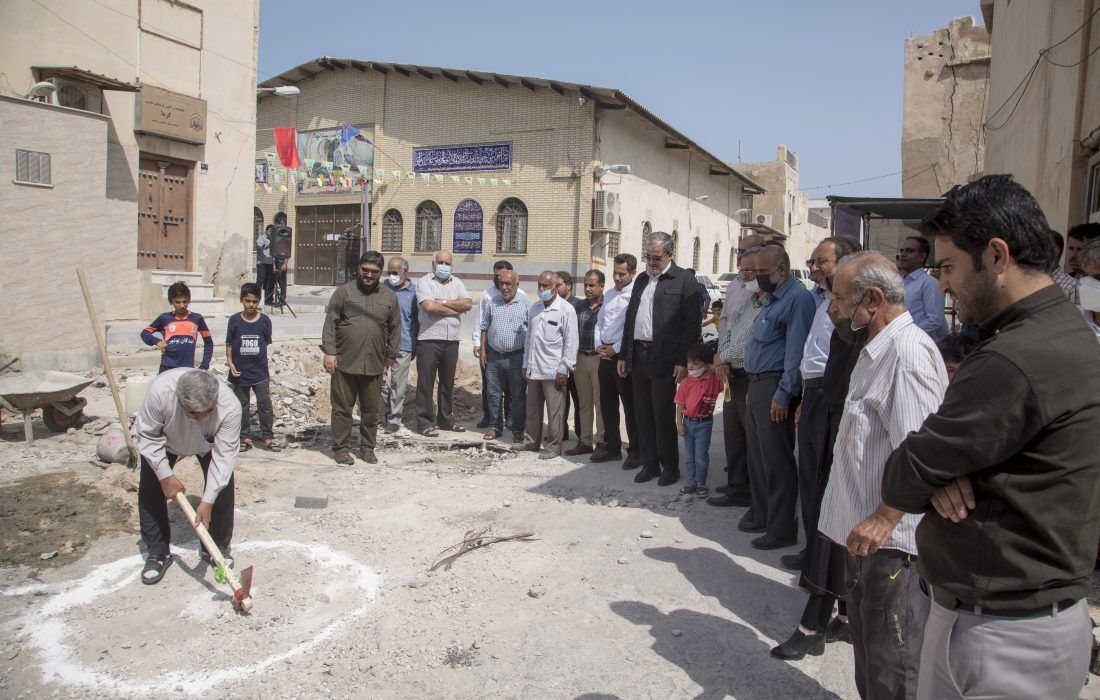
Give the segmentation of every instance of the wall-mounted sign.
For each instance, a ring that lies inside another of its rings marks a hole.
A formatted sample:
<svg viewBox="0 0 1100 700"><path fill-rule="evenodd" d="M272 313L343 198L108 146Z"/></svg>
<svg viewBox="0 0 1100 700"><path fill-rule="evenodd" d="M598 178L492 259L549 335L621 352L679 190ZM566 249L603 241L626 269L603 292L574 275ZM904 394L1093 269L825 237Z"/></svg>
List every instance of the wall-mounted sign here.
<svg viewBox="0 0 1100 700"><path fill-rule="evenodd" d="M374 124L351 125L345 122L341 127L298 132L298 153L302 165L298 172L297 196L327 195L351 192L360 192L369 185L373 167L374 145Z"/></svg>
<svg viewBox="0 0 1100 700"><path fill-rule="evenodd" d="M206 140L207 105L205 100L173 92L150 85L143 85L136 101L137 109L136 132L160 136L196 144L204 144Z"/></svg>
<svg viewBox="0 0 1100 700"><path fill-rule="evenodd" d="M422 148L414 148L413 161L413 168L416 173L505 171L511 169L511 142L490 143Z"/></svg>
<svg viewBox="0 0 1100 700"><path fill-rule="evenodd" d="M467 254L478 255L482 254L483 240L483 210L479 203L472 199L465 199L456 206L454 217L453 252L457 254Z"/></svg>
<svg viewBox="0 0 1100 700"><path fill-rule="evenodd" d="M268 183L269 179L269 164L266 159L256 159L255 166L254 181L261 184Z"/></svg>

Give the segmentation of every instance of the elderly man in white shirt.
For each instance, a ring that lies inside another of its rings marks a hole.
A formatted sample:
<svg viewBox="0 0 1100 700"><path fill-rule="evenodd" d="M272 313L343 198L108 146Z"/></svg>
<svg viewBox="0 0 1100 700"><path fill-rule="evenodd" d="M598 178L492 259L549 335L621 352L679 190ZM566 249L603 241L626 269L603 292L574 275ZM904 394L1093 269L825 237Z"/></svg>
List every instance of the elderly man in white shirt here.
<svg viewBox="0 0 1100 700"><path fill-rule="evenodd" d="M599 313L596 330L596 349L601 361L599 366L600 406L604 428L604 445L589 458L591 462L615 461L622 458L622 445L619 408L621 399L629 443L628 454L622 465L623 469L632 469L640 465L636 417L634 412L632 382L618 374L617 363L622 358L621 347L626 314L630 301L637 269L637 259L632 254L622 253L615 257L612 278L615 286L604 293L604 301Z"/></svg>
<svg viewBox="0 0 1100 700"><path fill-rule="evenodd" d="M419 280L415 288L419 307L419 332L417 340L417 390L418 430L423 436L436 437L439 429L464 433L465 427L457 423L453 415L453 392L458 360L461 315L472 308L472 301L462 281L452 274L453 255L446 251L437 251L433 257L432 272ZM438 392L433 406L433 390L438 378Z"/></svg>
<svg viewBox="0 0 1100 700"><path fill-rule="evenodd" d="M186 488L174 474L173 467L180 457L197 455L205 480L202 500L196 509L196 519L207 527L212 538L232 566L229 552L233 529L234 491L233 466L238 453L242 412L240 403L229 386L219 381L209 371L178 367L159 374L151 384L134 424L141 461L138 492L138 510L142 540L149 553L140 579L146 584L154 584L160 581L171 561L169 546L171 535L166 501ZM209 554L199 545L200 558L210 564Z"/></svg>
<svg viewBox="0 0 1100 700"><path fill-rule="evenodd" d="M837 323L849 323L853 330L868 328L869 341L861 352L852 375L834 454L834 462L821 509L819 530L832 541L846 547L847 610L854 649L856 682L860 697L915 697L924 627L931 603L919 587L915 532L921 516L905 514L882 503L881 490L886 460L911 432L916 431L941 404L948 382L945 365L931 337L916 324L906 308L905 285L891 262L878 253L862 252L847 256L839 266L832 285ZM816 645L824 646L824 633L816 633Z"/></svg>
<svg viewBox="0 0 1100 700"><path fill-rule="evenodd" d="M539 456L544 460L560 456L562 449L565 396L568 378L575 368L579 343L577 315L572 305L558 295L554 290L557 279L555 271L543 271L538 279L538 299L531 307L523 360L523 374L527 382L526 421L527 449L537 452L542 444L543 432L543 407L545 403L547 418L546 451Z"/></svg>

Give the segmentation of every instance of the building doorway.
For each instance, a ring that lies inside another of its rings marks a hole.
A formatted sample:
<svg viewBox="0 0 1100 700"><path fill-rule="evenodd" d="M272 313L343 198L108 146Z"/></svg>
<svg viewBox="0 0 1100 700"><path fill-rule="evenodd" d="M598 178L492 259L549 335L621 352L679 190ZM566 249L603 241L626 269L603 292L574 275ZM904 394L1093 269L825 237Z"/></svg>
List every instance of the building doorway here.
<svg viewBox="0 0 1100 700"><path fill-rule="evenodd" d="M154 156L140 155L139 160L139 183L137 268L143 269L190 270L191 230L190 210L191 206L192 170L189 166Z"/></svg>
<svg viewBox="0 0 1100 700"><path fill-rule="evenodd" d="M296 216L294 256L295 284L306 285L333 285L348 281L348 259L357 264L359 253L359 243L362 232L362 204L348 204L344 205L296 206Z"/></svg>

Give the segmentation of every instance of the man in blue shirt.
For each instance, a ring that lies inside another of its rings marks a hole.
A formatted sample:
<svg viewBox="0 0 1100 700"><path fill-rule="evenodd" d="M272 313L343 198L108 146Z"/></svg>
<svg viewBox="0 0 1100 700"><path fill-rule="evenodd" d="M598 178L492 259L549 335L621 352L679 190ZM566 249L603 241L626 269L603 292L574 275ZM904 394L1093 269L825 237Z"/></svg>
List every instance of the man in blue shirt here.
<svg viewBox="0 0 1100 700"><path fill-rule="evenodd" d="M931 252L931 244L925 237L915 236L905 239L896 256L896 263L904 282L906 306L914 322L937 342L947 334L948 328L945 316L945 295L939 290L939 281L926 273L923 268Z"/></svg>
<svg viewBox="0 0 1100 700"><path fill-rule="evenodd" d="M768 245L761 250L754 262L758 286L765 292L764 307L756 319L745 353L744 364L748 379L746 430L748 441L750 484L753 505L738 526L742 531L766 533L750 542L755 549L773 549L794 545L797 541L796 505L798 496L798 475L794 453L795 439L795 414L802 390L800 366L806 341L814 318L816 307L812 294L790 273L790 257L780 246Z"/></svg>
<svg viewBox="0 0 1100 700"><path fill-rule="evenodd" d="M382 282L396 294L400 306L401 334L397 364L385 369L382 393L382 412L380 423L387 433L395 433L400 429L410 366L415 356L415 345L418 332L418 308L416 296L416 287L408 279L408 262L399 256L389 259L387 267L388 278Z"/></svg>

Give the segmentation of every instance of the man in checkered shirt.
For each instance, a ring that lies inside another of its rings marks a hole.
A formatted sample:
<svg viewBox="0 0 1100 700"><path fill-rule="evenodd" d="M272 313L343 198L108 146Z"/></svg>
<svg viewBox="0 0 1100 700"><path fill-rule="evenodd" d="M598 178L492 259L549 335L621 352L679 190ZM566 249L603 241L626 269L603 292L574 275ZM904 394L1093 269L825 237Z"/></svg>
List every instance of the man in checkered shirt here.
<svg viewBox="0 0 1100 700"><path fill-rule="evenodd" d="M489 415L489 429L483 437L488 440L494 440L503 435L502 394L510 401L510 416L514 444L524 443L526 383L522 374L523 355L529 319L530 299L526 294L518 294L518 275L514 270L504 269L499 272L499 294L486 306L481 320L479 357L481 365L486 371Z"/></svg>

